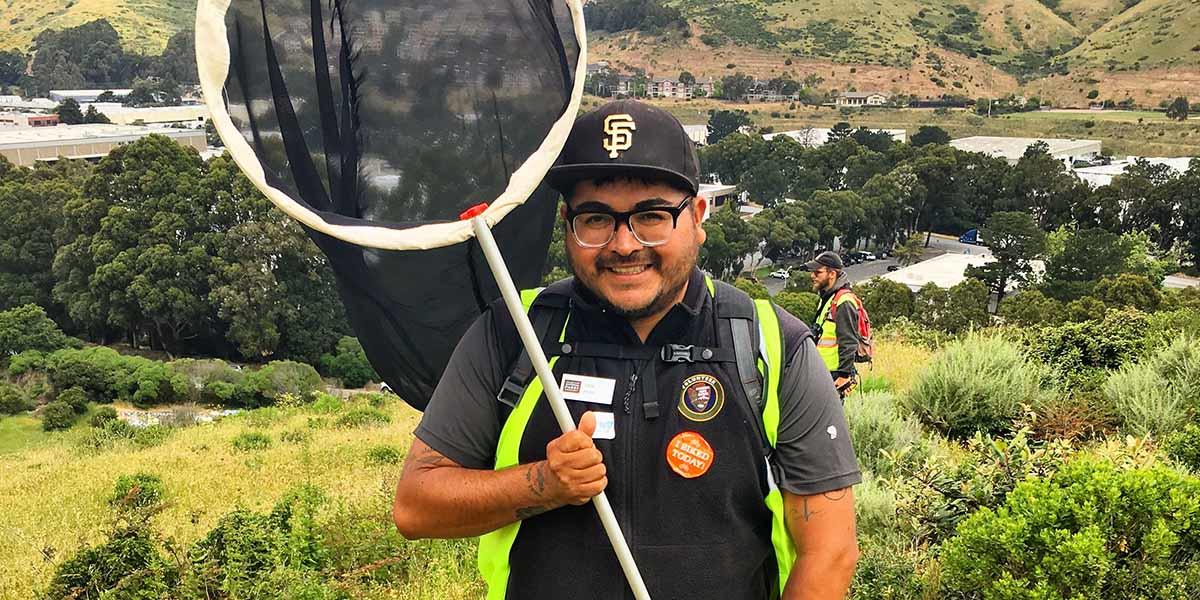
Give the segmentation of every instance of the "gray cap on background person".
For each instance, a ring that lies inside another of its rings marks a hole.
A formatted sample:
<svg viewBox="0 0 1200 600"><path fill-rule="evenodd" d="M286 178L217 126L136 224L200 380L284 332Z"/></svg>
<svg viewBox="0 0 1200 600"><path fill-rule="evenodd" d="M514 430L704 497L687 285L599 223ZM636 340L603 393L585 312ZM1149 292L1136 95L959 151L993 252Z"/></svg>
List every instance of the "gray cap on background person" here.
<svg viewBox="0 0 1200 600"><path fill-rule="evenodd" d="M844 264L839 255L831 251L825 251L816 256L813 260L808 262L803 265L804 270L809 271L813 271L821 267L823 267L838 271L844 270Z"/></svg>

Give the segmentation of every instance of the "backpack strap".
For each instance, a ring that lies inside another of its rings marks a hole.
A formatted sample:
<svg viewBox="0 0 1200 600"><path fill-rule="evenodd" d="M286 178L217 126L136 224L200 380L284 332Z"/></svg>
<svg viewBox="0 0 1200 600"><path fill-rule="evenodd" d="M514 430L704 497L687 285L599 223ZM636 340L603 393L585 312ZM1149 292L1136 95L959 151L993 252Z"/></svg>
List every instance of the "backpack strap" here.
<svg viewBox="0 0 1200 600"><path fill-rule="evenodd" d="M522 301L530 318L534 331L544 348L550 347L560 340L570 313L570 292L571 278L553 284L545 288L521 291ZM515 407L529 384L536 375L530 356L522 344L520 350L508 377L504 381L497 395L497 399L501 406L501 412L508 413ZM501 414L501 422L505 418L507 414Z"/></svg>
<svg viewBox="0 0 1200 600"><path fill-rule="evenodd" d="M746 294L733 286L721 281L713 281L714 302L716 307L716 315L722 326L717 327L721 346L732 346L741 387L747 400L744 407L745 416L752 423L759 434L763 455L768 458L773 452L773 446L766 432L762 416L765 405L764 379L758 369L758 362L761 358L761 330L754 301Z"/></svg>

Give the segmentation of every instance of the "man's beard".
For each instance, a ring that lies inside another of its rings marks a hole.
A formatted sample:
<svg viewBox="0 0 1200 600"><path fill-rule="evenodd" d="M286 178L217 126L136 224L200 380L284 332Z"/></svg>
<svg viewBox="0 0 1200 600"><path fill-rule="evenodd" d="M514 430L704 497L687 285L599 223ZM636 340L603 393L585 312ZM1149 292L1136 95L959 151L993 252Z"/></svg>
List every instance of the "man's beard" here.
<svg viewBox="0 0 1200 600"><path fill-rule="evenodd" d="M657 295L645 306L628 308L615 305L590 281L580 280L592 293L605 309L629 320L639 320L664 311L675 303L686 286L698 259L699 247L697 246L689 255L682 258L674 269L663 269L661 257L651 249L643 249L623 258L615 255L599 255L595 260L594 268L598 278L603 271L610 268L644 263L649 259L650 267L659 271L663 284ZM580 272L568 252L568 260L577 276Z"/></svg>

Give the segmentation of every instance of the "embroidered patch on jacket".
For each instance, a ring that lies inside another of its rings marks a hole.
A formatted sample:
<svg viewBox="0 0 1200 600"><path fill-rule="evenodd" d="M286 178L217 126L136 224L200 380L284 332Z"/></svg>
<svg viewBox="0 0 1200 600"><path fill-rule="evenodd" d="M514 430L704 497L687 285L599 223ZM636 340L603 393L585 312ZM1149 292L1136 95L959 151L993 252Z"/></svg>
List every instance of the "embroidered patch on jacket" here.
<svg viewBox="0 0 1200 600"><path fill-rule="evenodd" d="M666 453L667 463L674 472L682 477L690 479L699 477L707 473L711 467L715 458L715 454L710 444L697 432L685 431L678 434L668 443Z"/></svg>
<svg viewBox="0 0 1200 600"><path fill-rule="evenodd" d="M681 396L678 406L680 412L691 421L702 422L709 421L719 413L724 403L724 394L723 389L718 379L712 375L706 374L698 374L687 378L683 381Z"/></svg>

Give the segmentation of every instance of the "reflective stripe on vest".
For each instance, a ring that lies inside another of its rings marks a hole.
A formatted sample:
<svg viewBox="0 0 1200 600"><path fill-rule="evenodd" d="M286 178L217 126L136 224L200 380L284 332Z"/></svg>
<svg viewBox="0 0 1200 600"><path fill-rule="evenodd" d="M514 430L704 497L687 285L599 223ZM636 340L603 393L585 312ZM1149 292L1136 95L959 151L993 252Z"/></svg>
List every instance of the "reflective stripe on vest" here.
<svg viewBox="0 0 1200 600"><path fill-rule="evenodd" d="M477 561L480 572L488 587L487 600L503 600L506 596L510 570L509 555L518 533L522 521L517 521L480 537ZM543 387L540 378L534 377L504 424L498 443L494 470L500 470L516 466L523 435L534 408L543 391ZM520 291L522 303L527 313L543 288ZM565 322L559 337L560 342L564 340L566 328ZM559 357L549 359L549 365L552 370Z"/></svg>
<svg viewBox="0 0 1200 600"><path fill-rule="evenodd" d="M760 328L763 353L766 362L764 375L766 396L762 416L765 432L771 447L775 448L777 443L780 415L779 384L782 370L783 350L779 323L775 312L769 300L755 300L755 306ZM764 500L772 515L771 540L777 564L781 597L797 557L797 551L786 526L782 494L773 478L773 473L769 462L766 466L769 491Z"/></svg>
<svg viewBox="0 0 1200 600"><path fill-rule="evenodd" d="M764 359L759 361L759 369L764 378L766 395L762 415L765 433L772 448L776 447L780 416L780 405L778 386L781 376L783 355L782 340L778 319L770 300L755 300L755 307L760 328L761 350ZM488 587L487 600L505 600L511 571L509 557L520 529L521 521L517 521L480 537L478 549L478 568ZM539 378L534 377L504 424L497 446L495 471L516 466L523 437L543 388ZM795 563L797 552L786 525L782 494L775 483L773 472L769 464L764 464L770 489L763 501L771 514L771 542L776 560L781 595ZM540 290L522 290L522 300L527 313ZM707 285L711 294L715 294L712 282L708 280ZM565 324L558 341L565 341ZM552 369L559 357L549 360Z"/></svg>
<svg viewBox="0 0 1200 600"><path fill-rule="evenodd" d="M830 301L830 306L818 312L817 325L820 335L816 345L819 354L829 371L837 371L840 362L839 357L837 335L837 324L830 316L833 311L833 303ZM851 292L841 294L837 301L836 306L841 306L848 303L854 304L857 309L857 297Z"/></svg>

